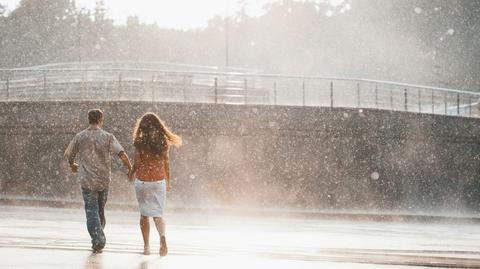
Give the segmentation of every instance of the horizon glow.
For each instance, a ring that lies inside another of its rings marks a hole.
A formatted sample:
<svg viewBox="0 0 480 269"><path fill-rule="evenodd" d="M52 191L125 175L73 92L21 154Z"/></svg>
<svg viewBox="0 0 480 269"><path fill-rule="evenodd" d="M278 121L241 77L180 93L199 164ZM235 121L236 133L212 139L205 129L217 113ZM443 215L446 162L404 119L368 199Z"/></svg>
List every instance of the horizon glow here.
<svg viewBox="0 0 480 269"><path fill-rule="evenodd" d="M112 19L116 25L120 25L124 24L129 16L137 16L142 23L151 24L157 24L159 27L185 30L189 29L200 28L207 26L209 20L216 16L231 16L238 12L242 6L238 0L205 0L201 1L195 0L178 0L162 1L138 0L134 1L116 0L104 0L107 11L107 16ZM264 5L279 0L244 0L246 11L249 16L261 16L264 12ZM98 0L76 0L76 6L93 10ZM8 11L15 9L21 0L0 0L0 4L6 5ZM326 0L334 7L340 5L345 0ZM323 0L317 2L324 2Z"/></svg>

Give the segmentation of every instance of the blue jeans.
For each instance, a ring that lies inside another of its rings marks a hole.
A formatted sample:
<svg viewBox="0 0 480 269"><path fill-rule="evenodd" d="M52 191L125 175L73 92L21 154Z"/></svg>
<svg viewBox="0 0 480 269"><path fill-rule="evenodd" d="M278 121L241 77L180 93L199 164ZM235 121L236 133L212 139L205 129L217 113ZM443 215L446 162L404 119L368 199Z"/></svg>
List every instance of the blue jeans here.
<svg viewBox="0 0 480 269"><path fill-rule="evenodd" d="M104 210L107 199L108 193L108 189L100 191L94 191L81 188L84 201L87 223L87 229L89 233L92 240L92 249L99 250L103 249L106 243L106 238L103 230L106 223Z"/></svg>

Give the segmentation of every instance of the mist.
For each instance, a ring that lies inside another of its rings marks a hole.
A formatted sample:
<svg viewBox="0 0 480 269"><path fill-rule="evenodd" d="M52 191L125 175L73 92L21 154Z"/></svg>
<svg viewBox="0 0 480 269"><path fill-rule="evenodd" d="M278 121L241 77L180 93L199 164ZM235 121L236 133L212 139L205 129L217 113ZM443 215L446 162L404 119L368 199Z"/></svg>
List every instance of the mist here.
<svg viewBox="0 0 480 269"><path fill-rule="evenodd" d="M322 75L386 80L476 91L480 85L477 74L480 70L478 51L480 40L477 16L480 6L480 1L422 1L414 0L400 1L356 0L344 1L337 5L322 1L273 1L264 5L262 15L251 16L242 8L227 17L223 14L211 18L206 27L183 30L161 28L155 24L144 23L142 17L130 17L122 24L115 23L108 15L108 11L103 3L99 1L93 10L77 7L71 1L22 1L18 7L0 17L1 66L11 68L58 62L85 61L160 61L228 67L238 67L270 73L306 75Z"/></svg>
<svg viewBox="0 0 480 269"><path fill-rule="evenodd" d="M480 267L478 216L480 201L479 169L480 165L480 0L325 0L311 1L277 0L256 2L252 11L253 1L162 1L162 5L150 1L145 12L145 2L94 1L46 0L0 1L0 246L7 257L0 261L0 267L51 268L248 268L390 268L394 266ZM80 173L93 153L84 151L86 158L63 155L67 146L78 143L78 134L87 128L103 133L118 156L108 151L113 171L104 171L102 189L87 189ZM152 137L170 130L181 137L183 146L168 148L168 134L149 144L163 148L154 152L153 169L140 168L156 174L139 178L127 157L142 163L134 138L135 123L148 111L157 114L145 128ZM144 213L147 202L156 212ZM155 11L171 2L171 9ZM150 246L150 228L155 236Z"/></svg>

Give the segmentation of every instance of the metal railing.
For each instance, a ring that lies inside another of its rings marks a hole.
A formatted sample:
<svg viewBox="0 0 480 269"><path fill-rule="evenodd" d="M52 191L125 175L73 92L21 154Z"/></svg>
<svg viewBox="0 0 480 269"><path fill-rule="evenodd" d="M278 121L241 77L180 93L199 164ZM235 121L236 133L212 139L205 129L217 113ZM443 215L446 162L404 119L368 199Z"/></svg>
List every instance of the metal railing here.
<svg viewBox="0 0 480 269"><path fill-rule="evenodd" d="M0 100L9 101L51 101L74 100L119 100L231 104L253 104L270 105L369 108L422 113L441 114L475 117L480 115L477 108L479 104L480 93L475 92L366 79L344 78L313 76L292 76L250 73L239 71L220 72L199 70L195 71L167 70L152 68L127 68L111 66L107 68L96 68L92 65L82 68L60 66L48 65L40 68L0 69Z"/></svg>

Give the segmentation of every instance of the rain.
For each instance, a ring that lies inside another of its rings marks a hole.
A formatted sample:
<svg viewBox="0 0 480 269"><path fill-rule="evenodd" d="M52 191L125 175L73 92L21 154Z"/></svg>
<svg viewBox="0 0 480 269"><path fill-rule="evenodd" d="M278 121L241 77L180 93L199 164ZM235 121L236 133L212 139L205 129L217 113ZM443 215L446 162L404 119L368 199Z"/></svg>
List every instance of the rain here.
<svg viewBox="0 0 480 269"><path fill-rule="evenodd" d="M186 268L190 267L231 268L411 268L480 268L479 236L480 188L479 180L480 153L480 1L440 0L180 0L176 1L50 0L0 0L0 247L3 253L0 268Z"/></svg>

